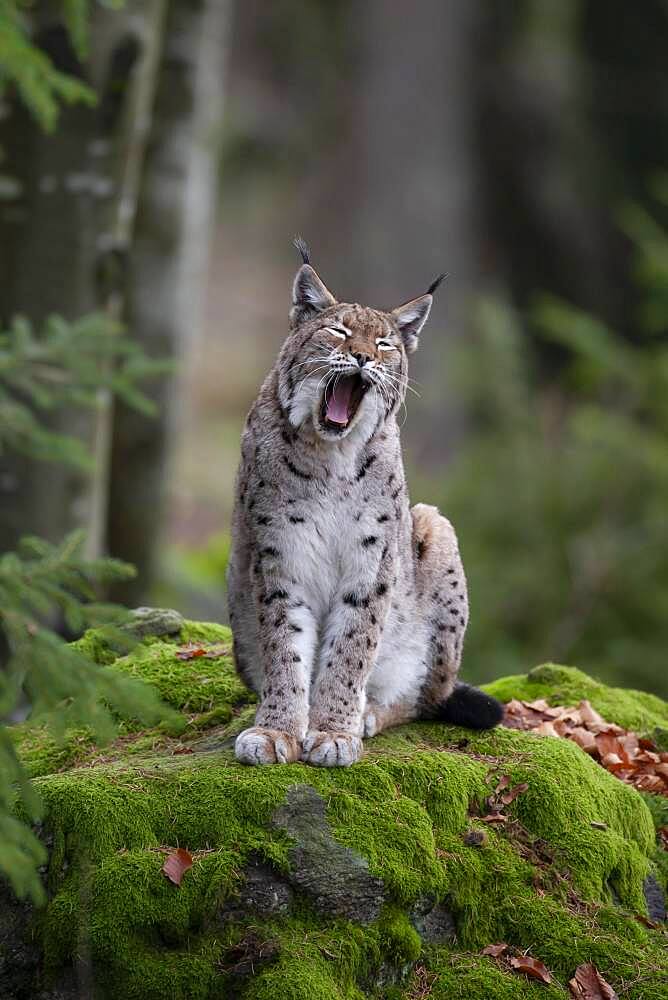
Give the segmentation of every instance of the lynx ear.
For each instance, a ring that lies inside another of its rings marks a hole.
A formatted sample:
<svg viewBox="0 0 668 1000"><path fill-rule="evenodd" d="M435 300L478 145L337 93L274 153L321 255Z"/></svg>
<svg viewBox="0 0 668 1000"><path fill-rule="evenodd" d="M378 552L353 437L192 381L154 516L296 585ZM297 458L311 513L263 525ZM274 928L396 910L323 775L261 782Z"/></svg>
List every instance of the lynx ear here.
<svg viewBox="0 0 668 1000"><path fill-rule="evenodd" d="M394 320L402 337L407 353L412 353L418 348L419 335L428 318L433 300L433 293L446 276L442 274L430 285L427 293L397 307L390 314Z"/></svg>
<svg viewBox="0 0 668 1000"><path fill-rule="evenodd" d="M429 315L433 299L431 294L425 294L396 308L390 314L394 320L404 343L405 348L408 353L412 353L418 348L419 335Z"/></svg>
<svg viewBox="0 0 668 1000"><path fill-rule="evenodd" d="M336 299L322 281L313 267L306 262L299 269L294 279L292 296L293 304L290 314L291 325L295 327L306 320L310 319L318 313L336 304Z"/></svg>

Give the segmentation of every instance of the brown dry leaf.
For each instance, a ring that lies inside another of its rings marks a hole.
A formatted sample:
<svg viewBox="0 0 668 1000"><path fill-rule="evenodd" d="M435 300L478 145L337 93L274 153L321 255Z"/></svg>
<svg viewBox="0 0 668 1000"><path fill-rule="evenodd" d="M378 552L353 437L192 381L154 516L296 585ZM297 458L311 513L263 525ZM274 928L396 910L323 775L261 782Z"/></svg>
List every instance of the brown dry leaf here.
<svg viewBox="0 0 668 1000"><path fill-rule="evenodd" d="M662 826L657 829L657 836L659 843L664 850L668 850L668 826Z"/></svg>
<svg viewBox="0 0 668 1000"><path fill-rule="evenodd" d="M506 706L504 724L512 728L530 731L543 736L569 738L613 775L641 790L668 797L668 752L659 753L654 743L646 738L639 738L634 732L625 730L619 725L606 722L587 700L582 700L577 707L551 707L544 698L533 702L513 700ZM491 812L513 800L499 795L500 785L488 804Z"/></svg>
<svg viewBox="0 0 668 1000"><path fill-rule="evenodd" d="M559 738L560 735L555 728L554 724L551 721L547 720L541 723L531 731L539 735Z"/></svg>
<svg viewBox="0 0 668 1000"><path fill-rule="evenodd" d="M571 725L567 722L558 718L554 723L555 730L560 737L567 737L572 729Z"/></svg>
<svg viewBox="0 0 668 1000"><path fill-rule="evenodd" d="M582 716L578 710L574 708L562 708L557 718L557 721L569 723L573 726L581 726L583 722Z"/></svg>
<svg viewBox="0 0 668 1000"><path fill-rule="evenodd" d="M499 943L487 945L480 954L497 958L505 952L509 947L506 943L500 942Z"/></svg>
<svg viewBox="0 0 668 1000"><path fill-rule="evenodd" d="M481 818L481 821L487 823L504 823L508 821L508 816L501 813L491 813Z"/></svg>
<svg viewBox="0 0 668 1000"><path fill-rule="evenodd" d="M218 644L213 644L207 648L205 655L209 659L216 659L222 656L230 654L230 649L229 645L222 643L216 643Z"/></svg>
<svg viewBox="0 0 668 1000"><path fill-rule="evenodd" d="M617 735L608 728L597 734L596 743L602 757L610 753L614 753L619 755L623 748L618 739Z"/></svg>
<svg viewBox="0 0 668 1000"><path fill-rule="evenodd" d="M531 978L537 979L542 982L548 984L552 982L552 975L544 964L540 961L529 956L510 957L510 964L513 969L526 975Z"/></svg>
<svg viewBox="0 0 668 1000"><path fill-rule="evenodd" d="M584 963L577 968L573 979L569 980L569 989L571 996L577 1000L618 1000L618 996L609 984L605 981L592 963Z"/></svg>
<svg viewBox="0 0 668 1000"><path fill-rule="evenodd" d="M548 714L553 710L545 699L537 699L532 702L522 702L522 705L537 711L547 712ZM555 711L559 711L558 709Z"/></svg>
<svg viewBox="0 0 668 1000"><path fill-rule="evenodd" d="M633 784L638 788L644 791L660 794L665 794L665 786L663 780L659 776L644 774L634 780Z"/></svg>
<svg viewBox="0 0 668 1000"><path fill-rule="evenodd" d="M515 786L501 796L501 802L505 805L509 805L520 795L528 789L528 783L524 782Z"/></svg>
<svg viewBox="0 0 668 1000"><path fill-rule="evenodd" d="M588 700L581 700L578 706L579 713L583 724L589 725L591 724L606 725L606 723L597 711L593 708Z"/></svg>
<svg viewBox="0 0 668 1000"><path fill-rule="evenodd" d="M495 794L497 794L504 789L509 785L511 780L510 776L506 774L507 775L502 775L496 787Z"/></svg>
<svg viewBox="0 0 668 1000"><path fill-rule="evenodd" d="M584 750L587 752L596 751L597 747L596 739L593 733L581 726L577 726L572 729L568 736Z"/></svg>
<svg viewBox="0 0 668 1000"><path fill-rule="evenodd" d="M175 655L178 659L186 661L198 658L216 659L229 653L229 646L222 643L203 645L202 643L190 642L178 648Z"/></svg>
<svg viewBox="0 0 668 1000"><path fill-rule="evenodd" d="M178 648L175 655L179 660L189 660L205 656L206 654L206 649L199 643L190 642Z"/></svg>
<svg viewBox="0 0 668 1000"><path fill-rule="evenodd" d="M182 848L177 848L168 855L162 867L161 871L170 881L179 886L185 872L192 867L193 863L192 855L186 850Z"/></svg>
<svg viewBox="0 0 668 1000"><path fill-rule="evenodd" d="M602 765L608 770L613 772L628 769L629 764L628 761L624 761L618 754L610 752L604 755L601 760Z"/></svg>

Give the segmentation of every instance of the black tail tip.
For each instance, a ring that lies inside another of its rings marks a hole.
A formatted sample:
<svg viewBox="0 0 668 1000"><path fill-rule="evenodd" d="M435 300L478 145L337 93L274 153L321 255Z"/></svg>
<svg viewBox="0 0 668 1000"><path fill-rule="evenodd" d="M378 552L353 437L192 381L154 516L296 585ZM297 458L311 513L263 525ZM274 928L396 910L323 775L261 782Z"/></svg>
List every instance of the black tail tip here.
<svg viewBox="0 0 668 1000"><path fill-rule="evenodd" d="M475 687L465 684L457 684L452 694L441 707L440 718L444 722L476 730L492 729L501 722L504 714L504 707L498 700Z"/></svg>

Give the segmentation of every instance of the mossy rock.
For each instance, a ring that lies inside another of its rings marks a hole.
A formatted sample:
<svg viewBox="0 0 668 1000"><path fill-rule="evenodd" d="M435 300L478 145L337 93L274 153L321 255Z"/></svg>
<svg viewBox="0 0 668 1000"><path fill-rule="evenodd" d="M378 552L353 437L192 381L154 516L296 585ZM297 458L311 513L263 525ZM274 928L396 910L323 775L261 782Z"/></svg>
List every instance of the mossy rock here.
<svg viewBox="0 0 668 1000"><path fill-rule="evenodd" d="M229 629L187 622L161 637L145 635L131 652L119 656L99 632L80 641L99 663L147 679L181 715L181 722L146 732L124 719L120 737L107 748L94 747L86 733L73 733L58 747L27 726L15 728L16 747L30 767L45 807L41 835L49 848L46 907L28 918L16 903L16 927L33 935L29 961L8 932L0 983L8 998L75 996L83 980L95 997L152 1000L276 1000L362 1000L366 998L496 998L565 997L576 966L590 960L625 998L664 1000L668 962L664 933L637 920L648 916L646 888L660 884L652 813L641 795L603 770L573 743L501 728L482 735L432 722L407 725L367 741L364 760L350 769L322 770L300 764L251 769L234 761L233 738L254 714L253 700L232 670ZM606 688L575 669L551 666L487 686L497 696L575 701L586 696L608 719L646 731L668 726L668 705L650 696ZM542 960L556 977L549 987L530 981L480 953L485 945L501 940ZM485 824L485 800L502 774L529 786L508 808L506 824ZM177 846L190 850L195 862L177 887L160 872L168 851ZM215 656L180 660L177 645L194 641L211 646Z"/></svg>

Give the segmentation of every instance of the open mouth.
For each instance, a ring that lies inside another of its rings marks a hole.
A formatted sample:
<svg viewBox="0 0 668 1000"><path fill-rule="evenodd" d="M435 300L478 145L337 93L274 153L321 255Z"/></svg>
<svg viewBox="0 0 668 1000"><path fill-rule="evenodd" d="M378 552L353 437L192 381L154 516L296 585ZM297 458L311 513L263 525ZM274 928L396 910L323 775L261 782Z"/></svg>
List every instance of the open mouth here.
<svg viewBox="0 0 668 1000"><path fill-rule="evenodd" d="M369 387L369 383L364 381L359 374L337 376L332 385L328 385L324 393L321 408L321 418L323 426L328 430L342 432L349 424L355 416L362 400Z"/></svg>

